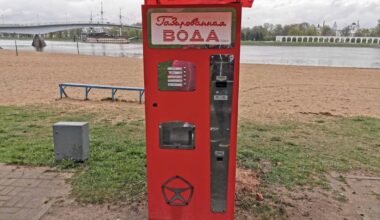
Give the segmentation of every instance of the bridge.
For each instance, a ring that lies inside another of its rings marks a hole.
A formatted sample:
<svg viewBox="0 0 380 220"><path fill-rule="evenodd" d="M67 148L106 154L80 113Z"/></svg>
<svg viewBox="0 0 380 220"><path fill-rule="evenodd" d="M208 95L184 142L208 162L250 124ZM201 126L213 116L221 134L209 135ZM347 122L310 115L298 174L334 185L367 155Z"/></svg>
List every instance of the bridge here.
<svg viewBox="0 0 380 220"><path fill-rule="evenodd" d="M23 25L19 24L11 25L0 25L0 33L17 34L23 34L34 35L33 43L32 44L38 51L42 51L42 49L47 45L43 39L40 35L55 32L75 29L99 27L116 27L120 28L124 27L137 29L141 29L141 27L118 24L112 23L106 22L108 23L97 23L79 22L74 23L61 23L39 24L27 24Z"/></svg>
<svg viewBox="0 0 380 220"><path fill-rule="evenodd" d="M334 36L276 36L276 41L279 42L284 42L284 43L288 42L309 43L335 43L354 44L371 44L380 45L380 37L356 37Z"/></svg>
<svg viewBox="0 0 380 220"><path fill-rule="evenodd" d="M112 23L97 23L79 22L74 23L56 23L34 24L14 24L0 25L0 33L18 34L40 35L44 34L61 31L76 29L92 27L117 27L119 28L124 27L137 29L141 29L141 27L118 24Z"/></svg>

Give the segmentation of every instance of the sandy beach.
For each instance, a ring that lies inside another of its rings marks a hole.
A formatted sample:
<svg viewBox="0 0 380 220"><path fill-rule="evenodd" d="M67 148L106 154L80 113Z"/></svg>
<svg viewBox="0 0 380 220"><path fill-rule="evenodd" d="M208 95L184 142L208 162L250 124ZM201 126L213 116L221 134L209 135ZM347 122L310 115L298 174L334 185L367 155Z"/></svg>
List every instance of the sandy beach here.
<svg viewBox="0 0 380 220"><path fill-rule="evenodd" d="M255 65L241 64L240 82L240 119L257 119L263 115L282 114L321 114L347 116L361 115L365 116L380 117L380 69L335 68L270 65ZM69 103L85 108L123 108L127 106L143 110L143 105L137 104L138 96L135 92L121 92L116 95L121 102L112 103L100 100L110 97L111 91L92 90L90 97L91 101L83 102L83 89L70 89L70 99L59 100L59 93L58 84L65 82L86 83L143 87L143 59L87 56L79 56L30 52L21 52L19 56L15 56L14 51L0 50L0 105L58 104Z"/></svg>

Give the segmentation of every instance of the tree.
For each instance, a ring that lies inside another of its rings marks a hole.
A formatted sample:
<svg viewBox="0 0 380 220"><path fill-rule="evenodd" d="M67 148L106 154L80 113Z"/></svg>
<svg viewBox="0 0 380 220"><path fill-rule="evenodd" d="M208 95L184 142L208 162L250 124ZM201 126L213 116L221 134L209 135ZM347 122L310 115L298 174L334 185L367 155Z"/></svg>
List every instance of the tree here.
<svg viewBox="0 0 380 220"><path fill-rule="evenodd" d="M295 36L299 36L303 35L303 32L298 28L300 27L294 26L290 28L288 32L288 35Z"/></svg>
<svg viewBox="0 0 380 220"><path fill-rule="evenodd" d="M350 26L347 26L343 28L341 32L341 35L344 36L350 36Z"/></svg>
<svg viewBox="0 0 380 220"><path fill-rule="evenodd" d="M253 36L253 40L257 41L261 41L265 39L267 33L266 29L261 26L255 26L252 30Z"/></svg>
<svg viewBox="0 0 380 220"><path fill-rule="evenodd" d="M298 27L301 31L301 32L306 33L306 31L310 28L310 24L306 22L302 23L297 25Z"/></svg>
<svg viewBox="0 0 380 220"><path fill-rule="evenodd" d="M371 32L369 29L359 29L355 34L356 37L366 37L370 36Z"/></svg>
<svg viewBox="0 0 380 220"><path fill-rule="evenodd" d="M273 35L276 36L285 34L283 32L283 28L281 24L277 24L277 26L276 24L273 30Z"/></svg>
<svg viewBox="0 0 380 220"><path fill-rule="evenodd" d="M305 35L310 36L316 36L317 34L317 30L315 26L313 25L309 27L306 29Z"/></svg>
<svg viewBox="0 0 380 220"><path fill-rule="evenodd" d="M277 36L315 36L319 34L316 26L305 22L304 23L284 25L278 24L274 25L269 23L265 23L264 25L249 27L242 28L241 35L241 40L247 41L251 41L253 40L258 41L262 41L275 40L276 35ZM357 32L356 36L376 36L380 37L380 20L378 20L377 26L371 29L361 29ZM325 36L335 36L337 32L329 26L324 24L320 31L320 35ZM350 36L351 32L351 26L346 26L341 32L341 36Z"/></svg>
<svg viewBox="0 0 380 220"><path fill-rule="evenodd" d="M371 33L371 35L376 37L380 37L380 20L379 18L377 26L375 27Z"/></svg>
<svg viewBox="0 0 380 220"><path fill-rule="evenodd" d="M250 28L244 27L246 28L242 28L241 35L241 40L245 41L249 40L250 30Z"/></svg>
<svg viewBox="0 0 380 220"><path fill-rule="evenodd" d="M324 36L335 36L335 33L330 26L326 25L327 26L323 26L321 29L321 35Z"/></svg>

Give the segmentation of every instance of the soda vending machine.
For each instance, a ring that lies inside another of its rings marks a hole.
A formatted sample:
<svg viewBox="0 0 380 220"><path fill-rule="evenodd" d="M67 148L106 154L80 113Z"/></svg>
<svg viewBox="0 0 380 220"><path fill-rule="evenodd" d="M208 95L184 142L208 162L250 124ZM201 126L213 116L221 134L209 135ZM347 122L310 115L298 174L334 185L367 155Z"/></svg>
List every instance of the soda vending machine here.
<svg viewBox="0 0 380 220"><path fill-rule="evenodd" d="M252 7L253 0L146 0L142 7L143 25L145 99L146 121L147 163L148 205L149 219L154 220L215 220L234 219L234 207L238 105L241 17L242 7Z"/></svg>

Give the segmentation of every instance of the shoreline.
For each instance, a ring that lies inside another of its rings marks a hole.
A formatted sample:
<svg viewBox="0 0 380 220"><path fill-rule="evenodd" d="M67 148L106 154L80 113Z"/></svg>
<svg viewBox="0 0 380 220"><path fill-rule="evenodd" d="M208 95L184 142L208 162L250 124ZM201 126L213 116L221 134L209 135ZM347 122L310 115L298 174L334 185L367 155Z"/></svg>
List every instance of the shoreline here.
<svg viewBox="0 0 380 220"><path fill-rule="evenodd" d="M271 46L292 47L327 47L348 48L379 48L380 50L380 44L364 44L342 43L314 43L292 42L287 42L265 41L241 41L241 45L244 46ZM58 42L77 42L72 39L45 39L45 41ZM28 40L32 41L34 39L30 38L0 38L0 40ZM131 44L141 44L143 43L139 41L135 41L130 43ZM81 43L85 43L87 42L78 41Z"/></svg>
<svg viewBox="0 0 380 220"><path fill-rule="evenodd" d="M380 67L356 67L336 66L332 66L314 65L310 65L290 64L275 64L255 63L251 63L245 62L241 60L240 64L243 65L259 65L280 66L301 67L302 67L329 68L339 68L358 69L379 70L380 70ZM99 57L122 58L125 58L125 57L106 55L108 56L98 55L94 55L82 54L78 55L73 53L51 52L40 52L28 50L20 50L20 47L18 50L18 56L21 56L23 52L24 53L48 54L54 55L75 56ZM10 53L15 53L15 51L10 49L5 49L0 47L0 51L6 51ZM130 57L126 56L126 58L137 59L143 60L143 57L136 56L136 57L132 56Z"/></svg>

